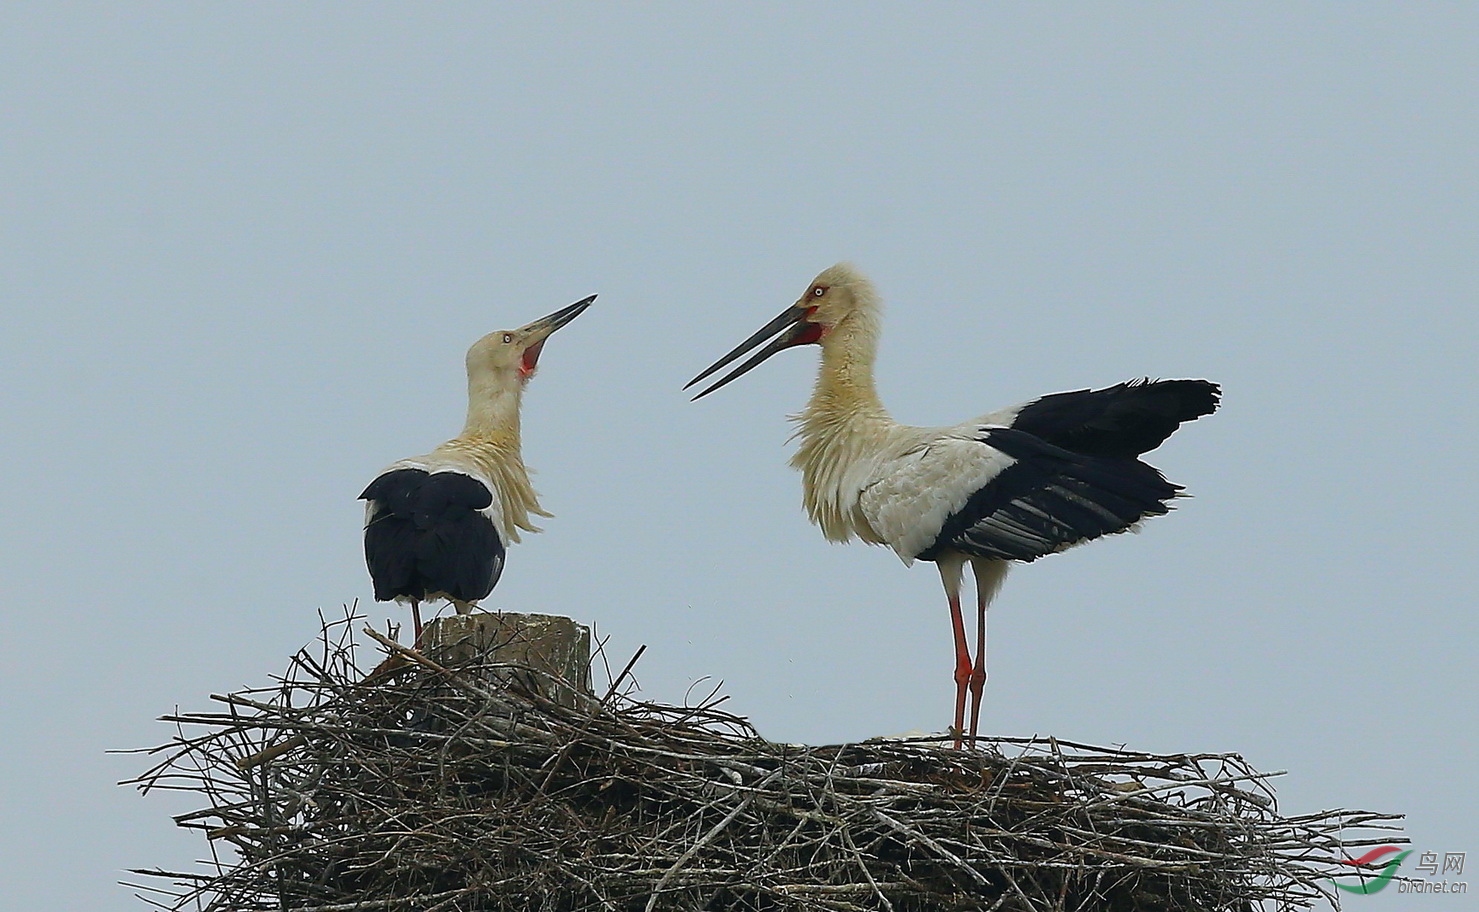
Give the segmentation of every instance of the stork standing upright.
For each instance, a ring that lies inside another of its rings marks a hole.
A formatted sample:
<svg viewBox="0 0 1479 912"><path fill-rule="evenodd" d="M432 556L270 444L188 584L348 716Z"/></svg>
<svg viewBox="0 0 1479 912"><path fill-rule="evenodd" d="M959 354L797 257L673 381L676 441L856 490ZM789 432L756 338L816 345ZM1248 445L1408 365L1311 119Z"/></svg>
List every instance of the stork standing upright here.
<svg viewBox="0 0 1479 912"><path fill-rule="evenodd" d="M873 284L844 262L821 272L795 304L691 381L688 388L770 340L740 366L695 396L695 400L720 388L785 348L816 343L823 349L818 379L806 409L794 418L800 445L790 464L802 472L805 509L828 540L888 545L908 566L918 559L936 563L949 603L955 647L955 747L961 747L967 691L972 696L968 738L974 746L986 679L986 612L1012 561L1030 561L1106 534L1127 531L1149 516L1164 514L1181 489L1137 457L1161 444L1181 423L1212 413L1219 403L1220 387L1205 380L1132 381L1103 389L1057 393L948 427L929 428L900 425L887 414L875 391L873 370L880 333L881 304ZM960 604L963 569L969 562L975 575L978 612L975 662L971 660Z"/></svg>
<svg viewBox="0 0 1479 912"><path fill-rule="evenodd" d="M377 601L410 602L418 641L422 630L420 602L447 598L462 615L493 590L502 573L507 545L519 541L519 530L538 532L528 515L551 516L540 507L521 456L520 409L524 387L534 374L547 337L582 313L595 299L594 295L517 329L490 333L473 344L467 353L468 407L464 431L427 454L400 460L381 473L359 496L366 501L365 554Z"/></svg>

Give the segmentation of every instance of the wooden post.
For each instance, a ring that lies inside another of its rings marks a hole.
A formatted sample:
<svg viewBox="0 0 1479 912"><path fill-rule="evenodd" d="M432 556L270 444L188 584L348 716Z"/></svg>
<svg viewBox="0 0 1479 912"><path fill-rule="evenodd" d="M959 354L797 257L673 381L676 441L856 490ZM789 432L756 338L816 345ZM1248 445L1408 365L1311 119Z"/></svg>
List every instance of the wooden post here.
<svg viewBox="0 0 1479 912"><path fill-rule="evenodd" d="M562 705L574 707L578 698L575 691L590 696L590 629L566 617L524 613L476 611L466 615L454 615L434 619L424 627L421 651L442 665L456 665L483 655L494 662L523 665L546 673L564 683L558 683L542 675L526 675L523 685Z"/></svg>

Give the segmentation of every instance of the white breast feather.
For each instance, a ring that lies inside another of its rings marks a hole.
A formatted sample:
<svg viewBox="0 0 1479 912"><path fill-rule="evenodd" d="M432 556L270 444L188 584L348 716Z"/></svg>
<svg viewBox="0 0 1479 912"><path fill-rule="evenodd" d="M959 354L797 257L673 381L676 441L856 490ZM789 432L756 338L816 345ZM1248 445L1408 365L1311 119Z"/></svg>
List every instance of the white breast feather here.
<svg viewBox="0 0 1479 912"><path fill-rule="evenodd" d="M963 508L972 494L989 483L1016 460L974 438L981 428L974 424L969 427L950 430L877 467L876 479L862 490L859 505L868 522L907 565L935 541L947 517Z"/></svg>

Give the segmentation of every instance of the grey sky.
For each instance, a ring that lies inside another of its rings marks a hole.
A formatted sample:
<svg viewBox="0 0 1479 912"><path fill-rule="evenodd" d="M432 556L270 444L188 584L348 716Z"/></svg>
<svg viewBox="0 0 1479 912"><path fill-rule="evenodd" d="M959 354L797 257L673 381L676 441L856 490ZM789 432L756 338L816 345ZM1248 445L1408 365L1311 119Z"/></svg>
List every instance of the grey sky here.
<svg viewBox="0 0 1479 912"><path fill-rule="evenodd" d="M318 629L317 611L369 596L355 496L381 467L449 437L463 420L462 354L474 339L598 292L598 303L550 342L525 402L525 455L552 520L513 551L489 606L570 614L610 635L617 657L649 644L636 674L648 696L674 702L706 674L771 738L821 742L946 725L952 704L949 622L933 567L905 570L886 549L829 546L804 519L783 416L803 405L816 367L814 349L786 353L711 398L690 405L680 385L795 298L819 269L849 258L875 279L888 305L878 384L897 419L949 423L1045 393L1145 376L1210 378L1225 385L1223 411L1186 427L1150 459L1195 496L1143 530L1015 570L995 605L984 729L1171 751L1240 750L1259 768L1291 770L1278 786L1288 812L1343 806L1406 812L1415 848L1476 853L1476 719L1475 341L1479 336L1479 10L1465 4L1008 7L610 7L81 5L8 3L0 12L0 404L5 444L0 570L7 585L0 769L4 904L15 909L137 909L117 880L126 866L182 866L205 849L168 819L187 804L114 788L145 761L102 754L168 737L154 716L269 677ZM1393 893L1351 901L1375 912L1410 901Z"/></svg>

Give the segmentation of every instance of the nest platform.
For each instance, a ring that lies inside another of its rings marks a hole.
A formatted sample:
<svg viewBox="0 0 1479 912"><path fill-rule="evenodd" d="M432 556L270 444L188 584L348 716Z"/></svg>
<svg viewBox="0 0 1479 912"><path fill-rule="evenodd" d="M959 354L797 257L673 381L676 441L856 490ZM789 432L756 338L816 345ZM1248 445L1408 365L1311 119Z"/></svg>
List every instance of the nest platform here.
<svg viewBox="0 0 1479 912"><path fill-rule="evenodd" d="M175 820L207 837L212 857L195 871L139 870L148 902L173 910L318 912L476 910L651 912L655 910L1000 910L1004 912L1294 909L1335 897L1330 877L1354 873L1345 860L1370 845L1399 841L1393 815L1344 810L1281 816L1266 776L1231 753L1156 755L1045 738L988 740L968 752L939 739L876 740L844 745L802 746L769 742L714 697L688 707L637 700L624 669L599 696L554 700L545 673L483 653L446 665L366 628L384 652L371 653L356 633L359 617L324 624L321 643L294 656L288 672L268 687L215 697L222 711L167 715L176 736L154 749L158 764L130 783L145 791L174 788L200 797L202 807ZM356 662L357 651L385 660L368 676Z"/></svg>

